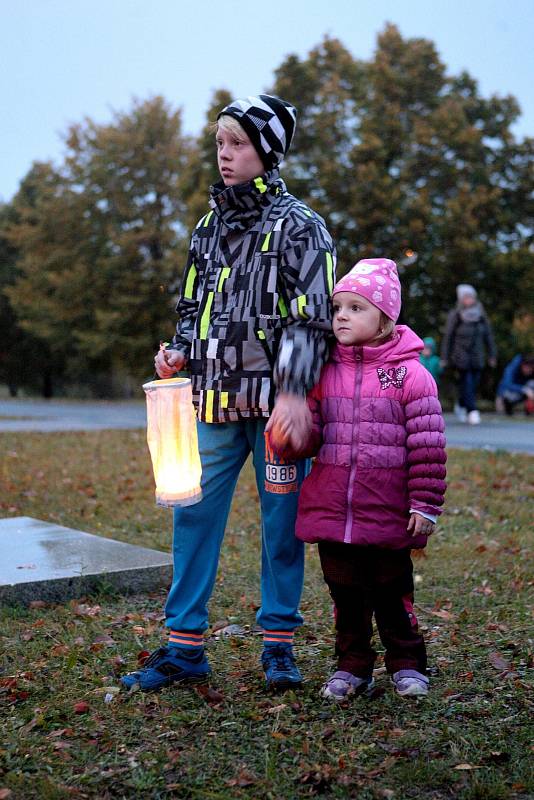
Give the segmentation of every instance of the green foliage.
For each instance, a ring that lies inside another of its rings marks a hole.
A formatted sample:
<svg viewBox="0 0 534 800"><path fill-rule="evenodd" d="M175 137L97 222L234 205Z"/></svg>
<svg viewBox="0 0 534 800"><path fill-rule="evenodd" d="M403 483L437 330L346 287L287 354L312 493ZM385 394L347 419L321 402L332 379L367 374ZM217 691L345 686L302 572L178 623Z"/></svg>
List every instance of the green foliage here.
<svg viewBox="0 0 534 800"><path fill-rule="evenodd" d="M66 138L67 154L62 170L56 172L48 165L35 165L12 203L18 219L5 231L9 242L19 250L18 279L6 292L23 328L42 339L64 364L70 380L92 384L96 393L110 393L146 376L151 354L161 338L172 334L170 285L174 282L187 247L187 233L184 226L185 200L180 180L191 147L181 134L180 112L171 112L160 96L141 103L136 101L129 114L116 114L112 124L101 126L88 119L70 129ZM31 182L34 198L29 199L27 181Z"/></svg>
<svg viewBox="0 0 534 800"><path fill-rule="evenodd" d="M338 246L340 275L359 258L374 255L392 256L400 266L404 298L403 319L422 335L438 335L459 282L470 282L477 288L495 328L501 365L518 349L533 350L532 327L534 228L534 138L517 141L510 129L520 112L514 97L481 97L476 81L466 73L449 75L432 42L421 38L404 39L394 25L387 25L378 38L375 53L368 62L355 58L339 40L327 37L304 58L290 54L274 72L272 91L293 102L299 110L297 133L283 172L290 190L310 203L326 219ZM97 393L123 392L146 375L158 340L173 335L172 296L178 286L191 228L206 210L208 186L218 179L212 125L219 110L231 100L231 93L222 89L214 92L204 128L193 142L182 135L180 111L172 111L160 96L135 102L128 113L117 113L109 125L99 125L88 119L67 131L65 162L57 169L48 164L34 164L15 198L0 214L0 255L7 265L0 268L1 329L20 344L23 337L43 359L31 374L64 375L65 381L89 385ZM13 362L28 365L31 360L13 356L0 362L0 380L13 373Z"/></svg>
<svg viewBox="0 0 534 800"><path fill-rule="evenodd" d="M477 287L497 330L502 359L507 360L519 343L512 334L532 307L532 253L534 246L534 139L516 142L509 128L520 112L513 97L480 97L476 82L466 74L448 76L432 42L422 39L403 39L395 26L388 25L378 38L375 55L368 63L355 60L339 41L327 38L303 60L291 54L276 72L273 91L295 100L300 112L299 128L286 170L289 185L325 215L338 245L341 275L359 258L374 255L392 256L401 267L404 296L403 319L423 335L440 331L447 309L455 301L455 284L468 281Z"/></svg>

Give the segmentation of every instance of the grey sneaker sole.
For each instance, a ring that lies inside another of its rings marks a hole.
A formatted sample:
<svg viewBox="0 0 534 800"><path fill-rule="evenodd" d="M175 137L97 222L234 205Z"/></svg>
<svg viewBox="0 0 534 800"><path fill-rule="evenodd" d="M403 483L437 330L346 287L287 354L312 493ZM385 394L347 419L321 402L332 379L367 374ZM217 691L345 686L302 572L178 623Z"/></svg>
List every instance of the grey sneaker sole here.
<svg viewBox="0 0 534 800"><path fill-rule="evenodd" d="M331 691L327 683L321 688L320 693L322 697L331 701L341 703L347 701L352 695L368 697L371 696L375 685L374 679L371 679L370 684L363 684L355 689L350 684L345 695L342 696L338 695Z"/></svg>

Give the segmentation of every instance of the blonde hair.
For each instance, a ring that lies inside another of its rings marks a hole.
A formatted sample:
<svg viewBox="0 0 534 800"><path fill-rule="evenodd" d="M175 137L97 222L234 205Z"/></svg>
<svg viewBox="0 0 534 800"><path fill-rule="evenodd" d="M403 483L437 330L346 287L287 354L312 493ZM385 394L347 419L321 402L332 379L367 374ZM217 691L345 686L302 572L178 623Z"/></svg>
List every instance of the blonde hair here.
<svg viewBox="0 0 534 800"><path fill-rule="evenodd" d="M249 138L244 130L238 121L232 117L224 113L212 126L212 130L216 134L219 130L223 130L229 134L233 135L238 141L247 142Z"/></svg>

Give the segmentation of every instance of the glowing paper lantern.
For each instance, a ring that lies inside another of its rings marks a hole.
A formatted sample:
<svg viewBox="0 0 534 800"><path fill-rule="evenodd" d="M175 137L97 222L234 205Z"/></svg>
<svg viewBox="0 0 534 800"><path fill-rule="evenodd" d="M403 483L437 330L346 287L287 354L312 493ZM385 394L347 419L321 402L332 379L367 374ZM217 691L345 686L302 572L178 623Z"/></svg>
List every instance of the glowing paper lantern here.
<svg viewBox="0 0 534 800"><path fill-rule="evenodd" d="M147 406L147 439L151 457L156 487L156 501L158 505L169 506L186 506L198 502L202 496L200 485L201 473L201 465L199 455L195 412L192 402L191 380L186 377L152 381L143 385L146 394Z"/></svg>

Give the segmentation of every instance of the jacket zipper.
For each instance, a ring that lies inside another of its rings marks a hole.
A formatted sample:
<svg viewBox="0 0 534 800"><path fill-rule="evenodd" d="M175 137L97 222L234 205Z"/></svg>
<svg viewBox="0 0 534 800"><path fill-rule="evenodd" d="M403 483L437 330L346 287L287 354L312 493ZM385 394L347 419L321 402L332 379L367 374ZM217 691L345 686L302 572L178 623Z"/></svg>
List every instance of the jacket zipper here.
<svg viewBox="0 0 534 800"><path fill-rule="evenodd" d="M353 405L354 411L352 445L351 446L351 464L347 494L347 513L344 536L344 543L352 543L352 525L353 519L352 502L354 491L354 485L357 469L357 458L360 422L360 405L359 398L362 380L363 370L363 364L360 348L356 348L355 359L356 363L355 374Z"/></svg>

